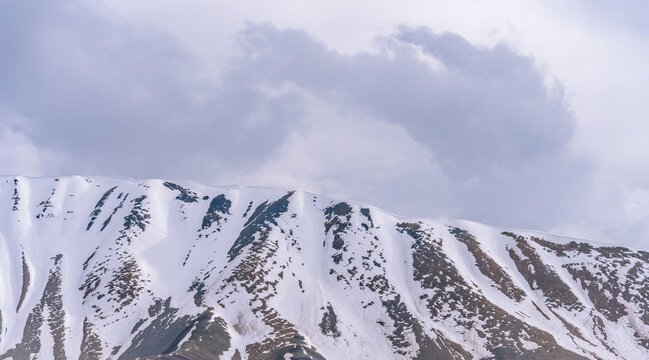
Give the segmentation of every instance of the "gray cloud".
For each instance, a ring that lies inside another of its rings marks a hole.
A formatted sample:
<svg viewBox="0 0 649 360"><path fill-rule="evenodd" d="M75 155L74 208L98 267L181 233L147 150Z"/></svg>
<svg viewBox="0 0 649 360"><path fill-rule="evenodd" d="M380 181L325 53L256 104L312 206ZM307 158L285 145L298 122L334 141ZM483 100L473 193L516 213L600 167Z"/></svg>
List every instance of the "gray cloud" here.
<svg viewBox="0 0 649 360"><path fill-rule="evenodd" d="M3 55L0 70L0 98L8 111L28 120L11 126L23 130L41 147L65 153L67 161L62 164L62 172L99 173L113 175L205 178L224 166L253 166L265 158L268 148L277 147L287 130L283 123L299 117L298 104L291 98L269 99L255 88L256 84L239 83L235 72L224 79L221 87L200 79L200 71L175 38L117 21L85 5L74 2L29 2L13 3L3 2L0 11L0 48ZM250 118L257 113L264 113L270 120L260 122Z"/></svg>
<svg viewBox="0 0 649 360"><path fill-rule="evenodd" d="M241 40L245 51L240 64L249 79L276 85L289 82L314 93L331 104L368 112L375 118L403 126L412 138L430 149L444 176L449 178L448 189L450 196L424 184L417 187L407 187L400 202L416 201L423 194L434 194L423 197L432 202L447 199L443 204L418 204L415 210L460 208L454 215L503 224L538 227L549 226L557 221L578 214L589 189L590 164L571 155L569 145L574 133L575 122L560 86L550 91L545 87L543 75L530 58L519 55L504 45L483 49L474 46L456 34L436 34L424 28L401 28L395 35L381 40L382 51L377 54L340 55L314 40L306 32L295 30L281 30L268 25L251 25L243 32ZM413 46L440 62L445 69L436 70L419 58ZM391 181L386 185L399 188L399 182Z"/></svg>
<svg viewBox="0 0 649 360"><path fill-rule="evenodd" d="M520 55L504 45L479 49L456 34L434 33L424 28L399 28L393 35L377 39L378 52L341 55L301 30L281 30L271 25L248 24L237 39L238 53L216 83L201 78L199 67L174 38L122 22L78 3L4 2L0 4L0 53L9 55L0 58L0 101L7 113L16 114L22 121L0 119L4 134L23 133L38 148L60 155L58 168L44 171L45 175L76 173L144 177L191 178L201 181L225 180L217 174L270 174L259 170L273 166L294 172L293 179L302 175L295 166L283 167L276 159L313 145L294 140L301 135L317 136L317 131L326 132L332 143L302 160L314 162L313 181L318 177L358 199L372 202L395 212L428 216L445 214L503 225L545 228L580 214L589 186L590 164L571 155L569 146L575 130L573 117L560 86L549 92L533 59ZM403 144L389 142L390 152L417 155L421 166L400 167L401 157L387 170L367 175L367 168L383 168L381 156L371 157L360 167L357 158L344 163L357 148L335 146L338 133L347 145L351 136L374 144L386 138L369 132L345 133L340 121L319 120L318 126L312 126L312 98L334 109L322 116L350 115L344 121L362 121L387 133L398 126ZM334 153L335 163L327 162L327 153Z"/></svg>

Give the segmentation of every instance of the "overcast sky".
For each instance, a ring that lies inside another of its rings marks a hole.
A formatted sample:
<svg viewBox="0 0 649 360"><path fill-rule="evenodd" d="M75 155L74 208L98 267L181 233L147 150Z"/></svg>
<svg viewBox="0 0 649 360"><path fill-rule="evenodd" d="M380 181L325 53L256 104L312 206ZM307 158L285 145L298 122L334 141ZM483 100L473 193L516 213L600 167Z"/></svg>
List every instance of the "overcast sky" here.
<svg viewBox="0 0 649 360"><path fill-rule="evenodd" d="M32 176L91 175L189 180L218 185L240 184L304 189L336 197L374 204L394 213L410 216L463 218L501 226L535 229L648 249L649 243L649 34L647 1L531 1L321 1L115 0L93 1L0 1L0 173Z"/></svg>

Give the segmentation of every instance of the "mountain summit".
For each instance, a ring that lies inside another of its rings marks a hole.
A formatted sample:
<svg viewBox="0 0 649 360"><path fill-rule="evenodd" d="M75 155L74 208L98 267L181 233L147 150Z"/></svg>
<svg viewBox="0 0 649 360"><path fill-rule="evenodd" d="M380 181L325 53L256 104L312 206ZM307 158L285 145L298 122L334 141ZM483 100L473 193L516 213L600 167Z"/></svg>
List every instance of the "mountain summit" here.
<svg viewBox="0 0 649 360"><path fill-rule="evenodd" d="M199 184L75 177L49 178L0 177L0 359L251 359L638 359L649 358L649 252L595 244L536 232L502 229L465 221L398 217L371 206L335 200L306 192L242 187L212 187Z"/></svg>

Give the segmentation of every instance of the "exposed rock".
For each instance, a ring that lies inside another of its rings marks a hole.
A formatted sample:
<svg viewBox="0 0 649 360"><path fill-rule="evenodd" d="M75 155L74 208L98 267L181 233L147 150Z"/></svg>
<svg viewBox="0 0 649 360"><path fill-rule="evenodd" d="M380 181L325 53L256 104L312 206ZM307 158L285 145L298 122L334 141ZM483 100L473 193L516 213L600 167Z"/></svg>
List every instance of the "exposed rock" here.
<svg viewBox="0 0 649 360"><path fill-rule="evenodd" d="M323 334L335 337L339 337L341 335L338 329L338 320L333 308L331 304L327 304L326 310L323 314L321 323L319 325L321 330Z"/></svg>
<svg viewBox="0 0 649 360"><path fill-rule="evenodd" d="M99 199L90 215L90 220L86 228L86 231L90 230L90 229L93 225L95 221L101 213L103 205L105 204L105 202L113 191L117 188L117 186L113 186L103 194L101 198Z"/></svg>
<svg viewBox="0 0 649 360"><path fill-rule="evenodd" d="M474 237L466 231L456 227L449 230L457 239L465 244L475 260L475 264L482 274L486 276L494 282L496 288L509 297L521 303L525 296L525 292L513 284L511 278L500 265L483 251Z"/></svg>
<svg viewBox="0 0 649 360"><path fill-rule="evenodd" d="M32 310L28 316L23 331L22 339L15 347L0 355L0 359L9 358L16 360L25 360L32 359L34 354L38 354L41 349L41 332L48 330L43 328L44 322L44 311L47 315L47 324L49 329L49 334L52 340L52 352L54 360L65 360L65 313L63 306L61 291L62 278L61 277L61 263L62 255L59 254L53 258L54 262L50 270L49 276L42 295L39 302Z"/></svg>
<svg viewBox="0 0 649 360"><path fill-rule="evenodd" d="M86 318L84 318L83 329L83 336L81 344L79 360L98 360L102 359L102 353L103 347L98 335L94 332L92 323Z"/></svg>
<svg viewBox="0 0 649 360"><path fill-rule="evenodd" d="M150 307L150 311L149 315L151 319L146 327L139 331L133 338L129 347L122 352L117 360L127 360L154 355L165 354L172 352L177 347L184 337L192 328L196 320L192 319L189 315L178 315L178 309L171 306L171 297L164 301L156 299L154 304Z"/></svg>
<svg viewBox="0 0 649 360"><path fill-rule="evenodd" d="M168 182L164 182L163 185L171 190L175 190L179 192L179 195L175 199L188 203L198 202L198 195L193 191L180 186L174 183Z"/></svg>
<svg viewBox="0 0 649 360"><path fill-rule="evenodd" d="M30 282L31 277L30 276L29 267L26 261L25 257L24 252L21 253L22 267L22 285L21 289L20 298L16 307L16 312L19 311L25 298L25 296L29 288Z"/></svg>
<svg viewBox="0 0 649 360"><path fill-rule="evenodd" d="M289 202L288 200L294 192L290 192L279 199L269 204L265 202L259 205L244 225L243 229L228 252L229 258L231 262L236 256L240 254L243 249L255 241L254 236L259 233L261 243L265 240L272 225L277 225L275 219L287 211Z"/></svg>
<svg viewBox="0 0 649 360"><path fill-rule="evenodd" d="M515 263L519 271L525 278L530 286L533 290L538 289L542 291L546 300L546 304L551 307L563 307L572 310L582 311L585 307L577 298L567 285L561 279L558 275L555 269L543 262L532 245L523 237L507 232L502 233L516 240L516 245L522 254L522 258L514 249L509 249L510 256Z"/></svg>
<svg viewBox="0 0 649 360"><path fill-rule="evenodd" d="M215 220L220 226L220 221L224 215L230 214L231 201L226 198L224 194L221 194L211 200L208 210L206 214L203 218L202 225L202 230L209 228Z"/></svg>

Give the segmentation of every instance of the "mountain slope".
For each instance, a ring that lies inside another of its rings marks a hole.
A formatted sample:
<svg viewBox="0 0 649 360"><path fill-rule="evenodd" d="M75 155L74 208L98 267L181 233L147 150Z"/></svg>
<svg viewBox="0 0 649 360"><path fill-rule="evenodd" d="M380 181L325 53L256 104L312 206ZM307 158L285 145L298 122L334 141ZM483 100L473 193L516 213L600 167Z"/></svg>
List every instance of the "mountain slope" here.
<svg viewBox="0 0 649 360"><path fill-rule="evenodd" d="M197 184L73 177L54 179L0 177L0 359L211 359L625 359L649 358L649 252L606 246L538 233L500 229L465 221L402 218L373 207L338 201L306 192L234 187L217 188Z"/></svg>

